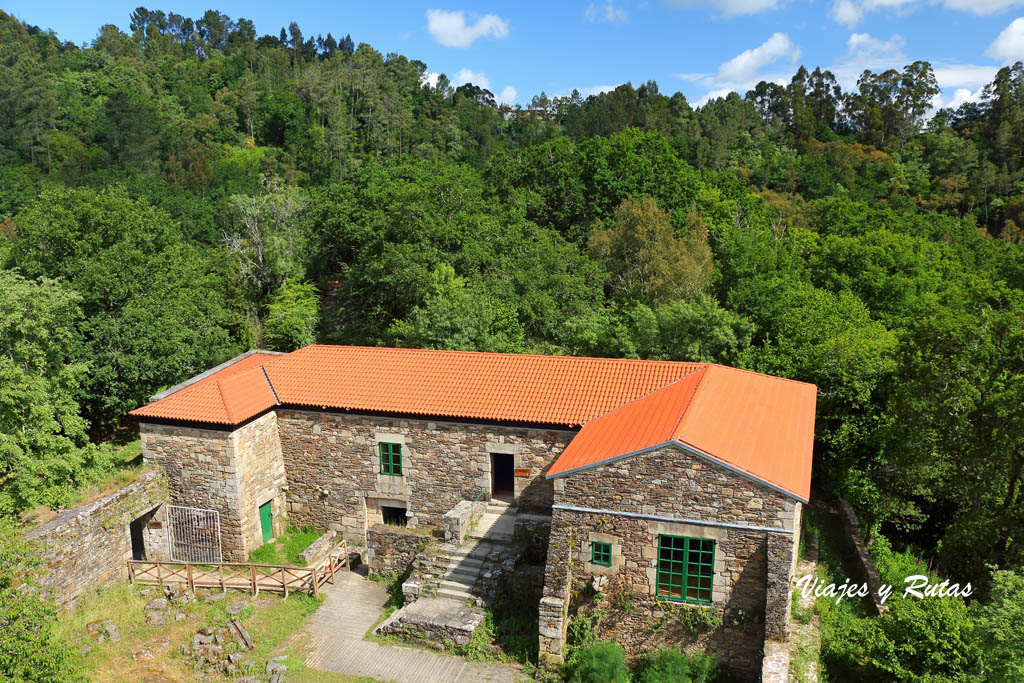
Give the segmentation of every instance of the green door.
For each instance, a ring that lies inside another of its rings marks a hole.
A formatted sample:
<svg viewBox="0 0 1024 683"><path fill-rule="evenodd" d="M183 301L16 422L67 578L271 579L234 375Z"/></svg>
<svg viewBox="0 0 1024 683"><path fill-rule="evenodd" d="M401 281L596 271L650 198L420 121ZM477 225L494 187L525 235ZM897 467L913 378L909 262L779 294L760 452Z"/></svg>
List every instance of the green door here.
<svg viewBox="0 0 1024 683"><path fill-rule="evenodd" d="M260 506L259 511L263 543L270 542L273 538L273 532L271 508L271 503L270 501Z"/></svg>

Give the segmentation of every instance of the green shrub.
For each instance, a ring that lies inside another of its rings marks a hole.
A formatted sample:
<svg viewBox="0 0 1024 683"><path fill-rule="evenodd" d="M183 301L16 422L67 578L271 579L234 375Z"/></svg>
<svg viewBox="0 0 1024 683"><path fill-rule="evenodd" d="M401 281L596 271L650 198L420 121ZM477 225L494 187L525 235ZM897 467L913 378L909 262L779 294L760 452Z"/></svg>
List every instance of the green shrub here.
<svg viewBox="0 0 1024 683"><path fill-rule="evenodd" d="M629 683L630 675L626 665L626 656L621 646L616 643L608 641L597 641L588 647L577 651L567 665L565 673L566 680L572 683Z"/></svg>
<svg viewBox="0 0 1024 683"><path fill-rule="evenodd" d="M641 659L634 682L639 683L705 683L713 678L716 667L713 659L706 654L686 655L675 649L665 648L646 655Z"/></svg>

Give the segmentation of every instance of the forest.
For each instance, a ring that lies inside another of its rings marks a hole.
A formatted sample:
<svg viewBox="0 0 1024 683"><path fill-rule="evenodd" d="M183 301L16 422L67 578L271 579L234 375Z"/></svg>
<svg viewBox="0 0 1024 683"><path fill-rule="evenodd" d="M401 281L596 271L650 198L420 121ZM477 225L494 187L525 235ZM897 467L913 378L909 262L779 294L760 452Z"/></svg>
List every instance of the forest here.
<svg viewBox="0 0 1024 683"><path fill-rule="evenodd" d="M67 507L81 487L117 468L116 445L134 438L126 413L149 396L253 347L288 351L314 342L717 362L815 383L819 390L813 487L817 497L849 499L883 549L920 560L941 577L976 586L972 600L909 602L886 621L838 616L822 654L836 680L1020 680L1024 675L1024 301L1024 65L1001 68L979 102L935 111L936 80L929 62L862 76L845 92L828 70L799 68L787 85L766 82L693 108L682 94L663 95L653 80L596 95L534 96L529 108L500 107L486 88L427 80L427 64L344 38L304 35L297 24L260 37L251 21L209 10L198 20L139 7L130 17L130 34L105 24L89 46L76 46L0 11L0 516L7 527L33 506ZM0 571L0 594L11 589Z"/></svg>

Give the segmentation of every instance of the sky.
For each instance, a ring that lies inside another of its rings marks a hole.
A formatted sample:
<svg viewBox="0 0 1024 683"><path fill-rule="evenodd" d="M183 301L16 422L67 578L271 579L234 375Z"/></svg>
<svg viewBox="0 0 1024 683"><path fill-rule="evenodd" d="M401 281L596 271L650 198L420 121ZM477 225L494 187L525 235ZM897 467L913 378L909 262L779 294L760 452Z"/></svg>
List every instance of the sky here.
<svg viewBox="0 0 1024 683"><path fill-rule="evenodd" d="M398 0L271 3L257 1L173 0L148 7L198 18L211 7L231 17L253 19L258 34L274 34L295 20L305 36L332 33L336 38L349 34L356 43L366 42L383 53L395 52L426 62L429 74L443 73L456 85L468 81L491 90L500 101L527 106L534 94L566 95L577 89L586 96L629 81L635 86L653 78L664 95L682 91L694 106L733 90L743 94L761 80L787 82L799 66L830 68L845 90L853 89L862 70L898 69L916 60L931 61L941 90L935 106L954 106L977 97L1001 66L1024 58L1024 0L625 0L490 1L450 0L451 4L405 2ZM111 22L127 32L130 14L140 1L87 3L58 0L8 0L3 10L30 24L55 31L59 38L81 44L94 40L100 26Z"/></svg>

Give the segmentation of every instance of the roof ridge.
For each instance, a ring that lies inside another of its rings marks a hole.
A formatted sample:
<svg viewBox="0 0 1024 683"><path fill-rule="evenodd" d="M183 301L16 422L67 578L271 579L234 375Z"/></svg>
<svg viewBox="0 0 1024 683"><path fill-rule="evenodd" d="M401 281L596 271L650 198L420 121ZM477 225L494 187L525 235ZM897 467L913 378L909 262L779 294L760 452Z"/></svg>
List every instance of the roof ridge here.
<svg viewBox="0 0 1024 683"><path fill-rule="evenodd" d="M719 363L706 363L706 365L755 375L761 377L768 377L776 380L810 386L817 387L814 383L780 376L742 368L730 366Z"/></svg>
<svg viewBox="0 0 1024 683"><path fill-rule="evenodd" d="M629 358L611 358L595 356L558 355L550 354L477 351L456 349L430 349L405 347L322 344L312 344L284 355L290 356L295 353L312 348L339 349L360 349L382 351L403 351L436 354L440 353L447 354L527 358L540 358L552 360L578 360L600 362L625 363L637 363L651 365L710 365L706 362Z"/></svg>
<svg viewBox="0 0 1024 683"><path fill-rule="evenodd" d="M607 412L593 418L584 424L586 425L609 416L632 405L676 384L694 375L707 369L708 363L693 363L693 364L702 366L674 380L652 390L645 394L616 407Z"/></svg>
<svg viewBox="0 0 1024 683"><path fill-rule="evenodd" d="M232 425L235 421L233 413L230 408L228 400L222 383L222 379L219 378L215 380L225 411L226 416L231 421Z"/></svg>
<svg viewBox="0 0 1024 683"><path fill-rule="evenodd" d="M711 364L706 364L701 369L696 372L701 375L697 380L697 385L688 400L671 434L673 439L676 439L681 429L683 423L689 414L689 410L696 400L698 394L704 385L708 370Z"/></svg>

